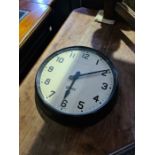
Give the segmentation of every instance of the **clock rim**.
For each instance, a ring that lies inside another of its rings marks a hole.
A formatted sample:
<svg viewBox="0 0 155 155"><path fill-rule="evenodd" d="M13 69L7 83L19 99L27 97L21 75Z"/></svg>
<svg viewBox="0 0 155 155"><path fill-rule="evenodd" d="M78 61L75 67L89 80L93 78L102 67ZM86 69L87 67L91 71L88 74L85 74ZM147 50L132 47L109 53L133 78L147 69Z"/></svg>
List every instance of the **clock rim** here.
<svg viewBox="0 0 155 155"><path fill-rule="evenodd" d="M41 107L43 111L49 115L51 114L49 113L54 113L57 115L59 115L79 118L82 117L93 115L98 113L104 109L106 109L106 105L107 107L110 102L111 102L115 95L117 91L118 85L118 73L116 69L110 59L106 56L100 51L89 47L83 46L72 46L64 48L58 50L51 54L46 58L45 59L40 66L37 72L35 80L35 92L36 104ZM74 49L78 50L82 49L82 51L87 50L91 51L91 52L96 54L104 59L110 67L114 78L114 82L112 91L109 97L105 103L105 104L92 111L91 111L84 113L74 114L70 113L66 113L62 111L60 111L53 107L48 105L48 102L45 101L41 92L40 85L40 77L44 68L44 67L50 60L52 58L62 53L68 51Z"/></svg>

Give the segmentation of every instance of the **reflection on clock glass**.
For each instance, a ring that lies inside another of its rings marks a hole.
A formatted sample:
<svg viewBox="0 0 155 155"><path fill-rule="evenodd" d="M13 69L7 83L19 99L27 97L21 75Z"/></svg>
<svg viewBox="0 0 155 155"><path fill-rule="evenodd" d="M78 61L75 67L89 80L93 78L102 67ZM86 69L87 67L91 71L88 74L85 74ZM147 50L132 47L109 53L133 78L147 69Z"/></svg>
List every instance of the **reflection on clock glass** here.
<svg viewBox="0 0 155 155"><path fill-rule="evenodd" d="M44 100L46 104L60 112L75 115L79 115L93 112L104 106L110 98L114 85L114 76L111 68L106 60L105 60L96 53L89 50L67 49L66 51L60 52L47 61L42 70L40 78L40 91Z"/></svg>

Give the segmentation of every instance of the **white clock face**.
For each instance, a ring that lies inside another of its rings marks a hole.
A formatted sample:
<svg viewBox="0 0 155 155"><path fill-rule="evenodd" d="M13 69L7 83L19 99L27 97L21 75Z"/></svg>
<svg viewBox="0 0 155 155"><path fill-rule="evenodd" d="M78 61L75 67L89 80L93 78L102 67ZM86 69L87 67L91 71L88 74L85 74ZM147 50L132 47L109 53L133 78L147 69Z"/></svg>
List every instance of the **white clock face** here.
<svg viewBox="0 0 155 155"><path fill-rule="evenodd" d="M41 71L39 79L39 86L37 87L39 90L44 103L60 112L73 115L81 115L90 113L95 111L99 109L105 105L111 96L114 86L114 75L112 69L105 59L104 59L95 53L90 50L85 49L83 50L74 48L70 49L63 51L65 52L60 52L52 57L46 61Z"/></svg>

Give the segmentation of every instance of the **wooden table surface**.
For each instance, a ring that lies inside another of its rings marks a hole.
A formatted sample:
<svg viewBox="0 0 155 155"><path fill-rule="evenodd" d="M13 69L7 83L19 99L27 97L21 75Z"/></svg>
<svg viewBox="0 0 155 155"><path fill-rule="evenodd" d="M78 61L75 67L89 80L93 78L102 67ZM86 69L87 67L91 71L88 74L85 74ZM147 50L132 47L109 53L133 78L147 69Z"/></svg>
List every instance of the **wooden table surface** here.
<svg viewBox="0 0 155 155"><path fill-rule="evenodd" d="M20 154L23 155L105 155L131 142L134 142L134 117L135 95L135 67L134 60L135 56L134 49L134 32L124 23L120 21L112 26L101 24L94 22L94 16L96 15L96 11L81 8L73 11L56 36L51 42L40 58L20 86ZM111 113L104 119L95 125L87 128L71 128L60 125L52 121L51 124L46 124L37 112L34 97L34 82L36 73L39 66L48 55L59 49L75 45L81 45L91 47L101 51L110 58L118 70L119 74L119 88L115 106Z"/></svg>
<svg viewBox="0 0 155 155"><path fill-rule="evenodd" d="M42 4L30 3L32 2L24 1L20 1L19 5L19 9L23 10L28 11L28 14L20 21L19 26L19 46L21 47L31 35L36 29L42 21L46 18L50 11L50 7L46 5Z"/></svg>

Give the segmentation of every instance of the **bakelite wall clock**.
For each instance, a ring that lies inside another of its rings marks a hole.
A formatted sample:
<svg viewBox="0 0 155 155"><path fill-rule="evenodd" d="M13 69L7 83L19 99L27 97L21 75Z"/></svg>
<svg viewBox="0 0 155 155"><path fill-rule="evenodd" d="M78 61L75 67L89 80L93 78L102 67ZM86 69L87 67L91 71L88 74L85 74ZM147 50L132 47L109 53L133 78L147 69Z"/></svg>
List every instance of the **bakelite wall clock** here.
<svg viewBox="0 0 155 155"><path fill-rule="evenodd" d="M37 73L35 83L35 92L36 104L39 111L42 116L56 121L63 124L68 125L78 126L83 125L90 125L95 123L106 115L114 105L115 101L112 100L115 96L118 84L118 79L117 72L114 66L110 60L100 52L94 49L86 47L80 46L71 47L65 48L55 52L51 55L45 59L45 60L41 65Z"/></svg>

